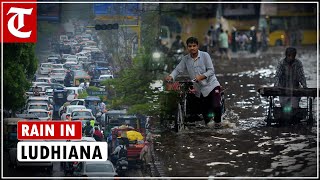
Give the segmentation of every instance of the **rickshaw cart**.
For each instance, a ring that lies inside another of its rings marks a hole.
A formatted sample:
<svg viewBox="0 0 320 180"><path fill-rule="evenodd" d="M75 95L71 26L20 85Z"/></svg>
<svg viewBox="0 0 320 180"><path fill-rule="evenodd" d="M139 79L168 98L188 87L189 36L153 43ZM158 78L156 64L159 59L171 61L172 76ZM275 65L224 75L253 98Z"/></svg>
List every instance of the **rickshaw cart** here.
<svg viewBox="0 0 320 180"><path fill-rule="evenodd" d="M195 122L197 121L201 121L203 120L202 113L202 108L203 108L200 101L198 97L196 97L194 91L193 87L193 83L189 78L188 76L181 76L174 82L167 82L166 87L166 91L167 93L174 92L178 98L174 98L170 100L175 100L177 101L176 106L176 114L172 116L174 116L174 128L176 132L178 132L186 128L186 126L195 126ZM224 90L221 90L221 116L225 111Z"/></svg>
<svg viewBox="0 0 320 180"><path fill-rule="evenodd" d="M291 121L298 122L302 120L306 120L308 125L312 125L314 121L312 109L313 103L314 98L317 97L317 88L303 88L295 89L275 87L263 87L258 89L258 93L259 92L261 96L265 97L269 100L268 104L266 123L267 121L267 126L271 126L272 123L288 123L288 121ZM275 101L274 98L278 96L287 97L306 97L307 99L307 107L301 107L295 108L289 107L289 109L285 109L285 107L279 107L275 105Z"/></svg>
<svg viewBox="0 0 320 180"><path fill-rule="evenodd" d="M112 140L111 143L109 140L108 144L110 153L112 153L118 145L119 143L119 139L124 141L126 145L127 149L127 157L129 165L130 166L132 167L137 165L141 165L140 155L141 151L145 145L143 140L142 139L143 143L138 143L138 141L137 140L133 141L130 141L126 138L123 138L123 134L127 132L128 131L137 131L136 129L130 126L123 127L121 126L117 126L111 129ZM127 143L125 140L126 139L129 141Z"/></svg>

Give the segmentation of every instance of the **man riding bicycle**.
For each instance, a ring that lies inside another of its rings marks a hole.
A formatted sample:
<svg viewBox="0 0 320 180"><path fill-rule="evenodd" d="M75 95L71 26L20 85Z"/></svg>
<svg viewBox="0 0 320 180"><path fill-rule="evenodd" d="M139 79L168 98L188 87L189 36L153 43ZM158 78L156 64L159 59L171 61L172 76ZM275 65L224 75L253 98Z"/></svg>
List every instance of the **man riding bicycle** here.
<svg viewBox="0 0 320 180"><path fill-rule="evenodd" d="M193 85L195 89L195 94L198 99L203 105L202 113L206 126L213 118L215 123L214 126L216 128L221 128L221 114L222 116L221 107L221 91L220 84L216 77L214 73L214 69L212 61L210 55L206 52L200 51L198 39L194 37L189 37L186 42L189 54L183 57L180 62L170 75L165 78L168 81L174 80L178 75L186 71L188 72L190 79L192 79Z"/></svg>

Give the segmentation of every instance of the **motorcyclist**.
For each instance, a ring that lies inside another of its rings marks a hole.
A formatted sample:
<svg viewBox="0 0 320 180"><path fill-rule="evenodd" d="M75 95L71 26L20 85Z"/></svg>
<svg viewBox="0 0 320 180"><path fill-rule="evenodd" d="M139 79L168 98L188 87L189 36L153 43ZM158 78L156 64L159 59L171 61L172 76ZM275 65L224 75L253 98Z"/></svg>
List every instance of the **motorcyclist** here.
<svg viewBox="0 0 320 180"><path fill-rule="evenodd" d="M96 141L102 141L103 139L103 135L98 127L93 128L95 129L93 136L94 137Z"/></svg>
<svg viewBox="0 0 320 180"><path fill-rule="evenodd" d="M35 96L40 96L40 94L38 86L36 86L33 90L34 97Z"/></svg>
<svg viewBox="0 0 320 180"><path fill-rule="evenodd" d="M89 121L85 123L87 124L86 125L83 130L85 136L88 137L92 137L94 132L93 127L93 125L92 127Z"/></svg>
<svg viewBox="0 0 320 180"><path fill-rule="evenodd" d="M72 76L70 70L68 70L65 77L64 81L64 85L67 87L71 87L71 83L70 82L72 78Z"/></svg>
<svg viewBox="0 0 320 180"><path fill-rule="evenodd" d="M111 162L115 164L117 164L115 163L119 160L117 159L123 158L127 158L127 149L125 145L125 142L122 140L120 140L120 144L116 147L113 153L111 153Z"/></svg>
<svg viewBox="0 0 320 180"><path fill-rule="evenodd" d="M184 43L181 39L181 37L182 36L178 35L177 34L176 39L173 43L171 48L171 52L174 53L178 50L183 48L183 53L186 49L186 47Z"/></svg>

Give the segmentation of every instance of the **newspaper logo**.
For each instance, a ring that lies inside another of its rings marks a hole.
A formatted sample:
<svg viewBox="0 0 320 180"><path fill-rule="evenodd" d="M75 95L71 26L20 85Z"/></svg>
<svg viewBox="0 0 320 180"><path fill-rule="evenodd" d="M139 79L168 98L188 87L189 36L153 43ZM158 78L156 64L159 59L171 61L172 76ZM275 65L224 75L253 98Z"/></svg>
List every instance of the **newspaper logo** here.
<svg viewBox="0 0 320 180"><path fill-rule="evenodd" d="M6 42L19 43L30 42L35 43L37 39L37 5L34 3L4 3L3 6L4 11L2 15L4 20L3 25L3 41Z"/></svg>

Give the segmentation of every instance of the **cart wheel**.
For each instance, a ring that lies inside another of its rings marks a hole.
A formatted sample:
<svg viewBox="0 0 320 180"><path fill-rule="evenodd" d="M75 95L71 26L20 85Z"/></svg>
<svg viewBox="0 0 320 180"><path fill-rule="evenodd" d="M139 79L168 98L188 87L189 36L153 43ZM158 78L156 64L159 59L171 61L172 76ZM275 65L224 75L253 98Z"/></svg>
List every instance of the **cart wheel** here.
<svg viewBox="0 0 320 180"><path fill-rule="evenodd" d="M312 106L312 98L309 98L308 111L309 111L308 116L307 124L311 126L313 125L313 121Z"/></svg>
<svg viewBox="0 0 320 180"><path fill-rule="evenodd" d="M178 132L184 129L184 117L183 113L184 114L180 103L178 103L178 108L176 120L175 127L176 132Z"/></svg>
<svg viewBox="0 0 320 180"><path fill-rule="evenodd" d="M222 93L221 100L221 115L225 113L225 101L224 96Z"/></svg>
<svg viewBox="0 0 320 180"><path fill-rule="evenodd" d="M272 103L272 98L270 98L269 104L268 113L266 121L267 121L267 126L271 126L272 114L271 116L272 107L273 101Z"/></svg>

